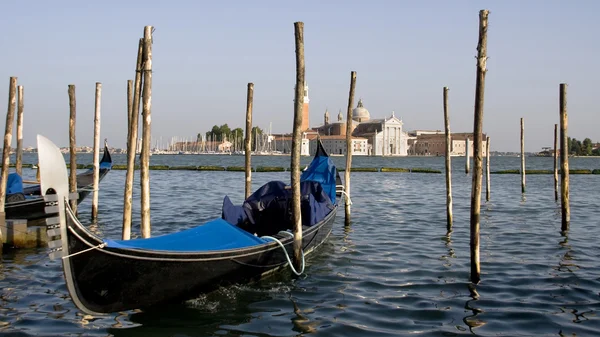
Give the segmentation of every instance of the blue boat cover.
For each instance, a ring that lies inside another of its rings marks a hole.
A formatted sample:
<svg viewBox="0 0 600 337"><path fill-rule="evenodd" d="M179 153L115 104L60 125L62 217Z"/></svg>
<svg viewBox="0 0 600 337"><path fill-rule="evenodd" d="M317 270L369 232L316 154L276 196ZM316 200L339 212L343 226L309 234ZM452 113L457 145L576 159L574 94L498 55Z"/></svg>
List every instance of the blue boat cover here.
<svg viewBox="0 0 600 337"><path fill-rule="evenodd" d="M291 205L292 193L291 187L280 181L271 181L261 187L245 200L241 206L235 206L227 196L223 200L222 218L230 223L259 236L272 235L281 231L293 229L293 225ZM301 201L302 225L310 227L322 221L334 208L336 197L336 180L338 174L335 166L320 144L316 155L311 163L302 174L300 186L301 192Z"/></svg>
<svg viewBox="0 0 600 337"><path fill-rule="evenodd" d="M329 156L316 156L306 170L301 174L301 181L315 181L320 183L325 192L329 197L332 204L336 204L336 179L337 171L333 162Z"/></svg>
<svg viewBox="0 0 600 337"><path fill-rule="evenodd" d="M222 218L230 223L258 236L273 235L279 232L293 229L292 208L292 189L281 181L271 181L261 187L245 200L242 206L233 205L228 196L224 197ZM303 181L301 185L301 211L302 225L310 227L324 219L334 207L325 193L320 183L312 181Z"/></svg>
<svg viewBox="0 0 600 337"><path fill-rule="evenodd" d="M104 242L111 248L152 250L167 251L190 252L211 251L232 249L248 247L263 244L269 241L255 236L237 227L230 224L222 219L215 219L203 225L193 228L175 233L145 239L123 240L112 240L106 239Z"/></svg>
<svg viewBox="0 0 600 337"><path fill-rule="evenodd" d="M8 195L18 193L23 193L23 182L21 176L17 173L10 173L8 176L7 181L6 194Z"/></svg>

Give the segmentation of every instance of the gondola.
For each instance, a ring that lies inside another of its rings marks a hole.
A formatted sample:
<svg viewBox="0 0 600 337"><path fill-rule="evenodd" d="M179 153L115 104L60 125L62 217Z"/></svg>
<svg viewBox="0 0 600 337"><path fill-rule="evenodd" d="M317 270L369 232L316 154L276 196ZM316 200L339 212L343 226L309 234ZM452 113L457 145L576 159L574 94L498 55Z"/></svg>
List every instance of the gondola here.
<svg viewBox="0 0 600 337"><path fill-rule="evenodd" d="M42 188L51 211L57 211L60 216L48 222L50 258L62 258L65 281L73 302L84 313L94 315L136 309L150 309L167 303L180 302L231 284L244 284L256 281L276 271L292 266L290 259L293 254L293 241L291 213L291 188L281 181L272 181L260 187L239 206L234 205L225 195L220 217L195 227L170 234L145 239L113 240L100 238L84 227L69 208L65 165L57 147L43 136L38 136L39 160L41 164ZM317 152L310 165L301 175L303 239L302 243L303 257L310 253L329 237L338 208L336 200L336 181L338 171L318 140Z"/></svg>
<svg viewBox="0 0 600 337"><path fill-rule="evenodd" d="M36 220L52 216L45 212L45 203L41 194L40 185L36 184L24 187L20 176L15 173L11 173L8 177L10 183L7 192L5 210L7 219L13 219ZM78 204L80 203L90 194L93 189L93 169L91 168L77 175ZM112 168L112 158L105 143L103 156L99 163L99 180L101 181Z"/></svg>

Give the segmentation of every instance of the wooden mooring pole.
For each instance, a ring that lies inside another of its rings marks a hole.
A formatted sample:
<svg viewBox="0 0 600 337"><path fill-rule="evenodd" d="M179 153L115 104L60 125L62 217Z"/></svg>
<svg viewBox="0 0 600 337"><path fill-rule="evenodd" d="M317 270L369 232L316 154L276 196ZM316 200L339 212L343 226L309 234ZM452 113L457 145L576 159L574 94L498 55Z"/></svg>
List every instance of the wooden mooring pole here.
<svg viewBox="0 0 600 337"><path fill-rule="evenodd" d="M128 115L127 122L127 136L126 143L127 149L129 146L129 142L131 129L133 106L133 81L131 80L127 80L127 111Z"/></svg>
<svg viewBox="0 0 600 337"><path fill-rule="evenodd" d="M138 45L138 49L134 87L131 112L131 121L128 132L127 153L127 168L124 195L124 204L123 219L122 240L129 240L131 237L132 207L133 184L135 169L135 161L137 145L138 131L139 108L140 102L142 75L141 70L142 66L143 46L143 39L140 39Z"/></svg>
<svg viewBox="0 0 600 337"><path fill-rule="evenodd" d="M487 55L487 46L488 10L481 10L479 13L479 31L477 65L476 86L474 116L474 168L473 172L470 217L470 239L471 269L470 278L472 283L476 284L480 283L480 234L479 236L480 224L481 190L482 174L482 135L483 123L484 101L484 95Z"/></svg>
<svg viewBox="0 0 600 337"><path fill-rule="evenodd" d="M451 167L451 137L449 119L449 113L448 96L449 88L444 86L443 91L443 108L444 114L445 136L446 145L445 148L445 160L446 182L446 197L447 229L449 232L452 228L453 222L452 199Z"/></svg>
<svg viewBox="0 0 600 337"><path fill-rule="evenodd" d="M24 101L23 95L24 93L24 89L22 85L18 85L17 106L17 138L16 161L16 172L22 177L22 165L23 143L23 123Z"/></svg>
<svg viewBox="0 0 600 337"><path fill-rule="evenodd" d="M470 159L469 142L470 144L469 136L466 136L465 141L465 159L466 157L465 166L465 173L468 174L469 174L470 170Z"/></svg>
<svg viewBox="0 0 600 337"><path fill-rule="evenodd" d="M525 163L525 159L524 132L524 118L521 118L520 121L521 133L520 133L521 155L521 185L522 193L525 193L526 189L526 180Z"/></svg>
<svg viewBox="0 0 600 337"><path fill-rule="evenodd" d="M2 158L1 178L0 183L0 226L6 229L5 203L6 199L6 191L7 185L12 137L12 131L14 116L16 102L17 82L17 77L10 77L9 82L9 91L8 106L6 118L5 130L3 147ZM0 229L0 250L1 250L3 243L2 231Z"/></svg>
<svg viewBox="0 0 600 337"><path fill-rule="evenodd" d="M490 179L490 138L491 137L487 136L486 141L486 201L490 201L491 186Z"/></svg>
<svg viewBox="0 0 600 337"><path fill-rule="evenodd" d="M69 187L69 193L77 193L77 176L76 145L76 136L75 132L76 120L76 106L75 85L72 84L68 86L69 106L70 110L69 127L69 144L70 164ZM77 214L77 200L70 200L70 205L74 213Z"/></svg>
<svg viewBox="0 0 600 337"><path fill-rule="evenodd" d="M93 190L92 207L91 216L92 220L96 220L98 215L99 181L99 163L100 141L100 126L101 104L101 96L102 84L97 81L95 91L95 103L94 126L93 162Z"/></svg>
<svg viewBox="0 0 600 337"><path fill-rule="evenodd" d="M559 200L558 185L558 158L559 160L558 151L558 126L556 123L554 126L554 150L553 154L554 170L554 188L555 200L557 201Z"/></svg>
<svg viewBox="0 0 600 337"><path fill-rule="evenodd" d="M141 232L143 238L149 238L151 235L150 210L150 187L149 166L151 139L151 101L152 79L152 36L153 26L145 26L144 31L143 66L143 87L142 120L143 118L142 145L140 159L141 202Z"/></svg>
<svg viewBox="0 0 600 337"><path fill-rule="evenodd" d="M569 193L569 182L568 143L567 132L568 126L567 103L567 84L561 83L559 87L559 94L560 96L559 100L560 128L560 147L561 169L561 215L562 213L561 222L561 229L563 232L569 230L570 216Z"/></svg>
<svg viewBox="0 0 600 337"><path fill-rule="evenodd" d="M303 33L304 22L294 22L295 34L296 60L296 79L294 109L294 117L292 143L291 164L292 204L292 209L294 228L294 240L293 244L295 269L301 273L303 256L302 245L302 228L300 190L300 166L301 144L301 128L303 117L303 103L305 79L304 39Z"/></svg>
<svg viewBox="0 0 600 337"><path fill-rule="evenodd" d="M350 225L351 213L350 185L351 175L352 151L353 151L352 140L352 110L355 91L356 79L356 71L351 71L351 79L349 93L347 112L346 135L346 166L344 178L344 183L345 185L344 190L346 194L345 199L345 225Z"/></svg>
<svg viewBox="0 0 600 337"><path fill-rule="evenodd" d="M251 153L252 131L252 117L253 99L254 83L248 83L247 88L247 97L246 120L246 125L244 145L245 161L245 198L249 197L251 193L251 179L252 181L251 172Z"/></svg>

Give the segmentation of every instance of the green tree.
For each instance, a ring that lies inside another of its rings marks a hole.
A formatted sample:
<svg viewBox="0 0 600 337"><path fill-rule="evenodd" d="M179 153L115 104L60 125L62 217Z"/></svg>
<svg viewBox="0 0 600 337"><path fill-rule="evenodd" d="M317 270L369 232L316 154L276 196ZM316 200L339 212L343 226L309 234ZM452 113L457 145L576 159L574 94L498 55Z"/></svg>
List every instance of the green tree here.
<svg viewBox="0 0 600 337"><path fill-rule="evenodd" d="M231 130L228 125L229 124L224 124L220 126L220 134L219 139L222 141L226 138L230 136Z"/></svg>
<svg viewBox="0 0 600 337"><path fill-rule="evenodd" d="M571 141L570 154L577 155L581 155L582 150L582 146L581 141L578 140L574 138Z"/></svg>
<svg viewBox="0 0 600 337"><path fill-rule="evenodd" d="M254 126L252 129L252 140L251 147L252 151L256 151L258 146L260 145L258 140L260 140L263 133L263 130L257 126Z"/></svg>
<svg viewBox="0 0 600 337"><path fill-rule="evenodd" d="M234 143L234 147L237 151L238 150L243 148L244 140L244 133L243 129L238 127L233 130L232 129L231 138L232 143Z"/></svg>
<svg viewBox="0 0 600 337"><path fill-rule="evenodd" d="M242 139L244 136L244 131L243 129L238 127L239 128L235 128L237 129L232 130L232 137L234 137L238 139Z"/></svg>
<svg viewBox="0 0 600 337"><path fill-rule="evenodd" d="M258 126L254 126L252 129L252 135L259 134L257 135L261 135L263 134L263 130L259 127Z"/></svg>
<svg viewBox="0 0 600 337"><path fill-rule="evenodd" d="M582 151L581 155L588 156L592 155L592 142L590 138L585 138L583 141L581 151Z"/></svg>
<svg viewBox="0 0 600 337"><path fill-rule="evenodd" d="M215 125L214 125L210 131L206 132L207 140L218 141L220 141L221 130L219 126Z"/></svg>

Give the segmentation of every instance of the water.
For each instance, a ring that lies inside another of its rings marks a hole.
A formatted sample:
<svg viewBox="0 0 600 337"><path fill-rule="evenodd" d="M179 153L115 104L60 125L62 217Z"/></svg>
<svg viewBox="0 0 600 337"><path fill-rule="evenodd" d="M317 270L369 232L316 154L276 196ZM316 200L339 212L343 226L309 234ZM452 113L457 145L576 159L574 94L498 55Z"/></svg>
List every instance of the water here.
<svg viewBox="0 0 600 337"><path fill-rule="evenodd" d="M389 173L352 173L352 225L344 228L343 211L339 213L331 238L309 258L305 276L295 279L285 272L257 284L230 287L153 312L127 312L99 317L83 316L70 301L59 262L48 260L45 249L16 250L4 254L0 271L0 333L17 336L293 336L304 335L337 336L600 336L600 263L598 201L600 175L571 175L571 228L567 235L560 232L560 206L554 200L552 175L527 175L527 194L520 194L520 175L492 175L492 201L482 204L481 237L481 259L482 283L470 286L469 228L470 176L464 175L464 160L453 158L454 229L447 233L445 215L445 187L444 174ZM243 172L151 171L153 235L179 230L218 216L223 196L227 193L236 204L243 200ZM80 216L96 233L111 238L119 238L124 171L112 171L101 184L99 223L89 224L90 198L80 205ZM354 158L356 166L424 167L443 169L443 158ZM209 165L242 166L243 156L152 156L153 165L162 160L174 166L205 160ZM520 158L492 157L492 170L519 169ZM276 173L253 173L253 186L275 179L289 180L289 172ZM271 166L289 166L289 157L253 157L253 162ZM571 168L600 168L600 158L576 158L571 161ZM528 169L552 169L552 160L546 158L527 158ZM343 167L343 157L334 157L335 161ZM34 176L35 170L26 170L25 175Z"/></svg>

